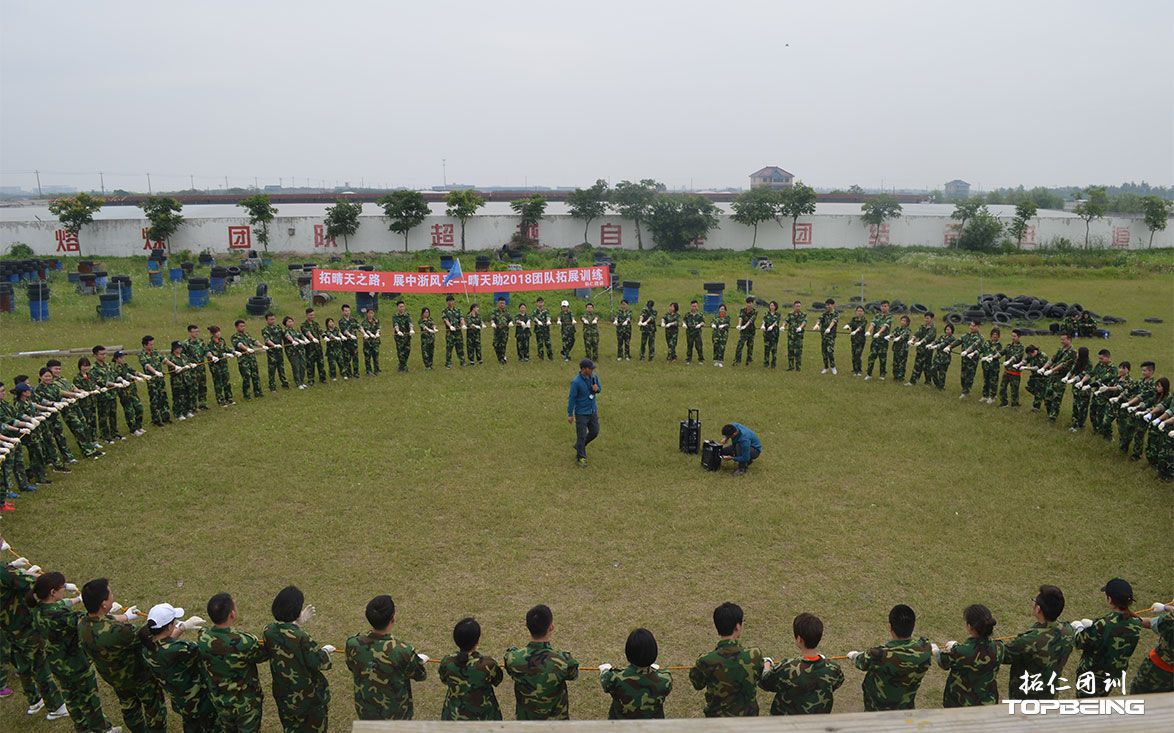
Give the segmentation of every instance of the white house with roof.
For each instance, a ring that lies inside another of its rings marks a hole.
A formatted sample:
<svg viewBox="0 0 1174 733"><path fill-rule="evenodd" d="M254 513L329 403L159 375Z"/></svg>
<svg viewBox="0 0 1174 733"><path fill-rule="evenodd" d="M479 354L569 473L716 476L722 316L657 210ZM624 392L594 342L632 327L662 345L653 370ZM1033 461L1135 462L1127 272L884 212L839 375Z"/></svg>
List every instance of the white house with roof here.
<svg viewBox="0 0 1174 733"><path fill-rule="evenodd" d="M778 189L792 187L795 175L777 166L769 166L760 169L750 175L751 184L750 188L769 188Z"/></svg>
<svg viewBox="0 0 1174 733"><path fill-rule="evenodd" d="M945 197L950 198L968 198L971 184L963 180L959 179L954 179L944 184L943 189Z"/></svg>

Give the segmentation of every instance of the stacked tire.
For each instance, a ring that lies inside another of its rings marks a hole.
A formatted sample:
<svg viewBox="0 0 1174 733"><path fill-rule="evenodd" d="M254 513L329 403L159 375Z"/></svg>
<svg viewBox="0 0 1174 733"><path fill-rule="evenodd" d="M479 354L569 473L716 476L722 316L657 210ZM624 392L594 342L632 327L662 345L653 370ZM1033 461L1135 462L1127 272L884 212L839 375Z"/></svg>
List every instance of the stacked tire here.
<svg viewBox="0 0 1174 733"><path fill-rule="evenodd" d="M271 299L268 295L268 288L267 283L261 283L257 286L255 295L250 297L246 303L246 313L251 316L263 316L271 309Z"/></svg>

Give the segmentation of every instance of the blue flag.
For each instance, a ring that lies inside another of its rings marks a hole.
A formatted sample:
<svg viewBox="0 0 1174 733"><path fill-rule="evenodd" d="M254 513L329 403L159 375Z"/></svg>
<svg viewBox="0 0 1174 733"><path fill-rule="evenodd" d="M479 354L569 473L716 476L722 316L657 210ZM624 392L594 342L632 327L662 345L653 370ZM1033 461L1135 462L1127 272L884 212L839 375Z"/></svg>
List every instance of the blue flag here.
<svg viewBox="0 0 1174 733"><path fill-rule="evenodd" d="M463 273L461 267L459 259L455 259L453 265L449 270L443 281L443 285L447 286L451 280L463 277Z"/></svg>

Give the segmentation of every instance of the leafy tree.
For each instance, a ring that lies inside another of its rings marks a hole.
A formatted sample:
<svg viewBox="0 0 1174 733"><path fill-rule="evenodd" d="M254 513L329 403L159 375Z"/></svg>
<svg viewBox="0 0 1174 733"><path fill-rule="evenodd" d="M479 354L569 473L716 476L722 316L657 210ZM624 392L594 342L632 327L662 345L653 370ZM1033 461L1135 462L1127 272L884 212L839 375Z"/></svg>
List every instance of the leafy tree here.
<svg viewBox="0 0 1174 733"><path fill-rule="evenodd" d="M586 189L577 188L568 194L567 201L569 212L572 218L581 219L585 221L584 238L584 243L588 243L588 233L591 221L607 213L609 188L607 181L598 178L594 185Z"/></svg>
<svg viewBox="0 0 1174 733"><path fill-rule="evenodd" d="M430 208L421 192L412 190L400 189L389 193L379 199L377 203L383 208L385 217L390 220L389 229L394 232L401 234L404 238L405 254L408 250L408 235L411 230L425 221L430 214Z"/></svg>
<svg viewBox="0 0 1174 733"><path fill-rule="evenodd" d="M1022 247L1022 238L1026 233L1029 221L1036 216L1037 210L1037 206L1034 201L1027 199L1023 199L1016 206L1016 212L1013 220L1008 228L1009 233L1016 238L1017 247Z"/></svg>
<svg viewBox="0 0 1174 733"><path fill-rule="evenodd" d="M1086 225L1085 248L1089 248L1089 234L1091 221L1103 217L1108 207L1108 199L1106 189L1102 186L1090 186L1084 193L1084 198L1076 204L1073 210L1075 214L1085 221Z"/></svg>
<svg viewBox="0 0 1174 733"><path fill-rule="evenodd" d="M856 194L860 194L864 193L863 188L856 184L852 184L848 189L848 193Z"/></svg>
<svg viewBox="0 0 1174 733"><path fill-rule="evenodd" d="M344 199L338 199L335 204L326 209L325 221L326 235L331 238L344 237L344 250L349 256L349 237L356 233L360 225L359 218L362 212L362 203L348 201Z"/></svg>
<svg viewBox="0 0 1174 733"><path fill-rule="evenodd" d="M1157 231L1165 230L1172 210L1174 210L1174 202L1169 201L1153 195L1147 195L1142 198L1142 204L1145 224L1150 231L1148 247L1152 248L1153 235Z"/></svg>
<svg viewBox="0 0 1174 733"><path fill-rule="evenodd" d="M780 192L770 188L763 187L750 189L739 194L732 203L733 213L731 217L734 221L753 228L752 248L756 246L757 231L759 223L774 219L779 215L779 209L781 202Z"/></svg>
<svg viewBox="0 0 1174 733"><path fill-rule="evenodd" d="M176 198L164 196L151 196L139 205L150 224L147 230L147 238L151 241L165 241L169 255L171 253L170 239L185 220L181 213L183 206Z"/></svg>
<svg viewBox="0 0 1174 733"><path fill-rule="evenodd" d="M706 197L694 194L672 194L662 193L655 198L648 212L646 221L655 243L667 250L683 250L693 245L719 225L718 209L715 204Z"/></svg>
<svg viewBox="0 0 1174 733"><path fill-rule="evenodd" d="M1003 224L984 206L979 206L969 218L969 223L960 232L955 245L960 249L968 251L993 252L998 249L999 238L1004 232Z"/></svg>
<svg viewBox="0 0 1174 733"><path fill-rule="evenodd" d="M510 202L511 209L519 216L519 224L520 238L525 240L525 234L531 226L535 225L543 218L548 202L544 195L536 193L526 198Z"/></svg>
<svg viewBox="0 0 1174 733"><path fill-rule="evenodd" d="M450 191L446 198L446 214L459 220L460 224L461 244L461 250L466 251L465 231L467 220L475 214L485 203L485 198L473 189L464 189Z"/></svg>
<svg viewBox="0 0 1174 733"><path fill-rule="evenodd" d="M959 201L955 205L955 209L950 218L959 221L958 230L959 238L965 230L966 224L968 220L977 214L979 210L985 209L985 205L981 199L968 199Z"/></svg>
<svg viewBox="0 0 1174 733"><path fill-rule="evenodd" d="M57 217L65 230L77 237L82 227L92 222L94 214L102 208L104 200L87 193L83 192L75 195L54 200L48 206L49 211ZM79 239L78 253L80 257L81 252Z"/></svg>
<svg viewBox="0 0 1174 733"><path fill-rule="evenodd" d="M657 194L665 188L663 184L652 179L643 179L638 182L623 180L614 187L611 196L611 203L623 218L632 220L636 226L638 249L642 250L641 222L646 219Z"/></svg>
<svg viewBox="0 0 1174 733"><path fill-rule="evenodd" d="M876 227L878 232L880 228L887 220L900 218L903 206L892 196L887 194L875 197L863 203L861 208L862 212L861 217L865 224Z"/></svg>
<svg viewBox="0 0 1174 733"><path fill-rule="evenodd" d="M260 193L244 198L236 205L243 208L248 212L250 224L257 239L263 245L263 249L267 254L269 239L269 226L277 214L277 208L273 206L267 194Z"/></svg>
<svg viewBox="0 0 1174 733"><path fill-rule="evenodd" d="M814 189L797 181L792 187L780 190L780 198L779 215L792 219L792 241L793 249L797 249L794 239L795 226L799 217L814 214L816 210L816 193Z"/></svg>

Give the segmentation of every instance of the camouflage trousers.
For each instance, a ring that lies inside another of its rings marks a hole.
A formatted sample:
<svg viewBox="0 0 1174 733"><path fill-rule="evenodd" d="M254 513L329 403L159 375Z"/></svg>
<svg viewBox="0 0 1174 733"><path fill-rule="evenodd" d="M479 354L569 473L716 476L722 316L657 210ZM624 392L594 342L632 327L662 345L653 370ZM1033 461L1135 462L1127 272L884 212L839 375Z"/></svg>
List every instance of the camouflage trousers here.
<svg viewBox="0 0 1174 733"><path fill-rule="evenodd" d="M1033 410L1038 410L1042 406L1046 393L1047 386L1045 377L1041 377L1034 373L1029 378L1026 387L1026 391L1033 396L1033 402L1032 406Z"/></svg>
<svg viewBox="0 0 1174 733"><path fill-rule="evenodd" d="M241 390L243 398L247 400L254 396L258 398L263 396L259 374L257 360L255 356L246 356L238 359L238 371L241 378Z"/></svg>
<svg viewBox="0 0 1174 733"><path fill-rule="evenodd" d="M207 370L202 362L198 367L189 373L188 378L191 382L192 386L193 396L197 407L202 408L207 408Z"/></svg>
<svg viewBox="0 0 1174 733"><path fill-rule="evenodd" d="M906 375L908 360L908 349L906 345L905 347L894 347L892 351L892 374L895 380L904 382Z"/></svg>
<svg viewBox="0 0 1174 733"><path fill-rule="evenodd" d="M553 360L553 355L549 328L535 329L534 333L537 350L537 355L540 360L547 358Z"/></svg>
<svg viewBox="0 0 1174 733"><path fill-rule="evenodd" d="M690 363L693 359L694 350L696 350L697 359L700 364L705 362L701 332L701 328L686 330L686 361Z"/></svg>
<svg viewBox="0 0 1174 733"><path fill-rule="evenodd" d="M38 700L43 700L47 710L52 711L57 709L64 703L64 699L50 672L41 643L31 634L14 635L0 631L0 644L5 650L7 659L10 663L20 683L26 700L29 706L36 704Z"/></svg>
<svg viewBox="0 0 1174 733"><path fill-rule="evenodd" d="M823 334L821 337L821 356L824 369L833 369L836 367L835 358L835 351L836 339L834 333L830 334Z"/></svg>
<svg viewBox="0 0 1174 733"><path fill-rule="evenodd" d="M312 342L304 348L305 350L302 356L304 368L306 384L311 385L315 384L315 377L317 374L317 381L324 383L327 379L324 360L321 345Z"/></svg>
<svg viewBox="0 0 1174 733"><path fill-rule="evenodd" d="M1021 375L1011 373L1004 371L1000 385L999 390L1000 405L1005 406L1009 404L1013 407L1019 407L1019 391L1021 379Z"/></svg>
<svg viewBox="0 0 1174 733"><path fill-rule="evenodd" d="M24 454L25 448L17 444L0 462L0 488L11 490L16 490L29 484L28 476L25 469Z"/></svg>
<svg viewBox="0 0 1174 733"><path fill-rule="evenodd" d="M298 703L293 703L283 700L278 700L276 705L278 714L283 730L287 733L325 733L328 729L328 700L322 700L311 698Z"/></svg>
<svg viewBox="0 0 1174 733"><path fill-rule="evenodd" d="M931 365L932 384L940 390L944 390L948 373L952 360L949 354L941 354L941 352L937 352L932 360Z"/></svg>
<svg viewBox="0 0 1174 733"><path fill-rule="evenodd" d="M617 344L617 359L630 359L631 328L630 327L618 327L616 332Z"/></svg>
<svg viewBox="0 0 1174 733"><path fill-rule="evenodd" d="M222 361L210 367L214 396L218 405L225 405L233 400L230 378L229 365L222 360Z"/></svg>
<svg viewBox="0 0 1174 733"><path fill-rule="evenodd" d="M195 411L196 405L194 391L190 380L181 374L177 375L173 374L171 380L172 404L177 417L182 416Z"/></svg>
<svg viewBox="0 0 1174 733"><path fill-rule="evenodd" d="M156 377L147 382L147 390L152 424L159 426L171 421L167 391L165 379Z"/></svg>
<svg viewBox="0 0 1174 733"><path fill-rule="evenodd" d="M452 367L452 355L455 350L457 356L459 365L464 367L465 361L464 344L460 332L450 331L446 333L445 344L445 367Z"/></svg>
<svg viewBox="0 0 1174 733"><path fill-rule="evenodd" d="M932 380L932 374L931 369L933 352L924 347L918 347L915 352L914 364L909 381L912 384L917 384L919 379L924 375L924 383L929 384Z"/></svg>
<svg viewBox="0 0 1174 733"><path fill-rule="evenodd" d="M530 332L523 329L517 329L515 335L515 340L516 352L519 360L529 360L530 346Z"/></svg>
<svg viewBox="0 0 1174 733"><path fill-rule="evenodd" d="M666 348L668 353L666 357L668 361L675 361L677 358L676 350L679 336L679 329L673 328L666 328L664 332L665 334Z"/></svg>
<svg viewBox="0 0 1174 733"><path fill-rule="evenodd" d="M293 383L299 386L306 384L305 364L303 352L300 347L286 347L287 354L286 355L289 361Z"/></svg>
<svg viewBox="0 0 1174 733"><path fill-rule="evenodd" d="M596 361L599 359L599 337L598 333L590 334L585 332L583 336L584 349L586 358Z"/></svg>
<svg viewBox="0 0 1174 733"><path fill-rule="evenodd" d="M97 417L98 433L102 441L109 442L115 439L117 432L117 397L107 393L97 397Z"/></svg>
<svg viewBox="0 0 1174 733"><path fill-rule="evenodd" d="M343 359L349 374L353 378L360 378L358 351L359 351L359 345L358 341L347 341L342 344L343 350Z"/></svg>
<svg viewBox="0 0 1174 733"><path fill-rule="evenodd" d="M1145 451L1147 460L1162 478L1170 478L1173 467L1174 452L1171 440L1165 432L1151 424L1147 429L1147 439Z"/></svg>
<svg viewBox="0 0 1174 733"><path fill-rule="evenodd" d="M863 373L863 355L865 343L863 338L854 338L850 340L852 369L855 374Z"/></svg>
<svg viewBox="0 0 1174 733"><path fill-rule="evenodd" d="M349 357L339 348L333 348L333 345L328 345L326 353L326 359L329 377L333 379L340 375L345 378L349 376Z"/></svg>
<svg viewBox="0 0 1174 733"><path fill-rule="evenodd" d="M641 330L641 338L639 352L639 356L640 360L644 360L646 351L648 360L652 360L654 356L655 346L655 331L649 330Z"/></svg>
<svg viewBox="0 0 1174 733"><path fill-rule="evenodd" d="M470 329L466 335L466 351L467 359L469 364L482 364L481 334L479 329Z"/></svg>
<svg viewBox="0 0 1174 733"><path fill-rule="evenodd" d="M37 428L25 436L23 442L28 453L27 476L31 483L45 480L47 467L53 460L46 451L46 447L41 430Z"/></svg>
<svg viewBox="0 0 1174 733"><path fill-rule="evenodd" d="M1044 400L1048 418L1053 421L1058 418L1066 387L1066 385L1061 381L1061 377L1057 375L1049 377L1045 392Z"/></svg>
<svg viewBox="0 0 1174 733"><path fill-rule="evenodd" d="M430 335L426 338L422 336L421 341L421 355L425 368L430 369L433 364L435 345L435 339Z"/></svg>
<svg viewBox="0 0 1174 733"><path fill-rule="evenodd" d="M991 362L984 362L982 365L982 374L983 378L982 393L982 397L993 399L997 394L999 383L999 363L997 355Z"/></svg>
<svg viewBox="0 0 1174 733"><path fill-rule="evenodd" d="M258 697L255 701L255 705L243 706L232 708L217 708L217 717L220 733L258 733L261 729L263 708L261 699Z"/></svg>
<svg viewBox="0 0 1174 733"><path fill-rule="evenodd" d="M128 733L165 733L167 726L167 708L164 694L160 685L153 680L147 684L129 689L114 689Z"/></svg>
<svg viewBox="0 0 1174 733"><path fill-rule="evenodd" d="M961 386L962 392L966 393L970 392L976 377L978 363L977 356L973 358L964 356L961 359Z"/></svg>
<svg viewBox="0 0 1174 733"><path fill-rule="evenodd" d="M363 342L364 369L367 374L375 375L381 373L379 361L380 339L366 338Z"/></svg>
<svg viewBox="0 0 1174 733"><path fill-rule="evenodd" d="M407 371L411 348L411 340L409 336L397 336L394 338L396 349L399 372Z"/></svg>
<svg viewBox="0 0 1174 733"><path fill-rule="evenodd" d="M798 371L801 369L804 336L800 333L796 333L792 331L788 334L787 341L787 369Z"/></svg>
<svg viewBox="0 0 1174 733"><path fill-rule="evenodd" d="M93 441L93 436L79 408L75 406L64 411L63 418L85 456L89 457L98 452L98 448Z"/></svg>
<svg viewBox="0 0 1174 733"><path fill-rule="evenodd" d="M1130 683L1129 691L1131 695L1174 691L1174 674L1165 671L1158 667L1147 654L1139 665Z"/></svg>
<svg viewBox="0 0 1174 733"><path fill-rule="evenodd" d="M508 329L502 328L495 328L493 334L493 347L496 357L500 363L506 363L506 351L508 343Z"/></svg>
<svg viewBox="0 0 1174 733"><path fill-rule="evenodd" d="M739 364L742 357L743 350L745 347L746 359L746 364L749 365L753 361L754 333L749 327L741 333L735 347L735 352L734 363Z"/></svg>
<svg viewBox="0 0 1174 733"><path fill-rule="evenodd" d="M288 388L289 384L285 372L285 358L282 350L271 348L267 353L266 359L267 363L268 387L270 391L276 391L276 382L275 377L278 376L283 387Z"/></svg>
<svg viewBox="0 0 1174 733"><path fill-rule="evenodd" d="M575 344L576 338L576 330L572 328L563 328L560 333L561 339L561 355L565 361L569 359Z"/></svg>
<svg viewBox="0 0 1174 733"><path fill-rule="evenodd" d="M86 424L87 432L91 440L96 441L99 437L99 432L97 418L97 398L94 396L83 398L75 403L78 413Z"/></svg>
<svg viewBox="0 0 1174 733"><path fill-rule="evenodd" d="M724 362L726 348L728 337L724 332L719 333L715 329L712 344L714 362Z"/></svg>
<svg viewBox="0 0 1174 733"><path fill-rule="evenodd" d="M886 377L886 364L888 356L889 342L882 337L873 339L870 345L870 350L867 365L867 375L872 376L874 363L879 360L879 377Z"/></svg>
<svg viewBox="0 0 1174 733"><path fill-rule="evenodd" d="M70 675L62 675L54 672L54 676L64 697L65 704L76 731L83 733L103 733L113 726L103 713L98 691L96 675L91 667L86 667L83 672Z"/></svg>
<svg viewBox="0 0 1174 733"><path fill-rule="evenodd" d="M1090 392L1074 388L1073 392L1072 409L1072 423L1071 427L1078 429L1083 429L1085 423L1089 413L1091 397Z"/></svg>
<svg viewBox="0 0 1174 733"><path fill-rule="evenodd" d="M70 461L75 460L75 457L69 449L64 430L64 423L59 412L51 416L45 423L49 435L54 444L56 453L65 461Z"/></svg>
<svg viewBox="0 0 1174 733"><path fill-rule="evenodd" d="M773 336L768 335L763 338L763 363L764 367L775 367L777 364L777 356L779 339L777 335Z"/></svg>
<svg viewBox="0 0 1174 733"><path fill-rule="evenodd" d="M1094 433L1106 439L1111 440L1112 436L1112 425L1114 413L1113 406L1109 403L1107 398L1093 396L1090 408L1090 423Z"/></svg>
<svg viewBox="0 0 1174 733"><path fill-rule="evenodd" d="M118 399L122 407L128 430L132 432L141 429L143 420L144 412L143 407L138 395L137 386L132 386L118 390Z"/></svg>

